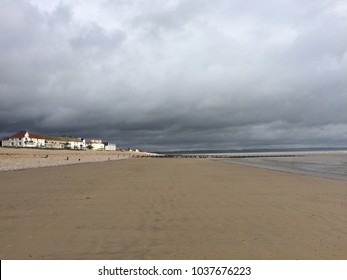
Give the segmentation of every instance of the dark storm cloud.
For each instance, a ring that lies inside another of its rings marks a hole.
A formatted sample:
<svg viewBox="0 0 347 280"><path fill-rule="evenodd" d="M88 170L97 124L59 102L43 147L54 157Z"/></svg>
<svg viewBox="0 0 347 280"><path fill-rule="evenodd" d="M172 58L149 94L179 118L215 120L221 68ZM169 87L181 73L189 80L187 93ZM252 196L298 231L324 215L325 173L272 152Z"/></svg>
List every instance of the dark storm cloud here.
<svg viewBox="0 0 347 280"><path fill-rule="evenodd" d="M347 5L342 1L222 1L177 0L173 1L148 0L144 1L55 1L0 1L0 136L22 129L51 134L70 134L114 140L124 146L134 146L153 149L225 149L259 147L346 146L347 140L347 36Z"/></svg>

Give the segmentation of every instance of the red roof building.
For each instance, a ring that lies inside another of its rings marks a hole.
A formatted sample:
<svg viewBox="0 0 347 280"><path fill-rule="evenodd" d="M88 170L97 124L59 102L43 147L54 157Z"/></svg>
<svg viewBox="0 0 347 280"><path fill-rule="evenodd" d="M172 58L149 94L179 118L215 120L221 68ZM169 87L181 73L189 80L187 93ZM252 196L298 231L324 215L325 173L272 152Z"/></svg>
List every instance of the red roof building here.
<svg viewBox="0 0 347 280"><path fill-rule="evenodd" d="M85 140L81 138L74 137L65 137L51 136L33 133L26 131L20 131L10 136L1 139L1 145L5 147L14 147L37 148L43 148L62 149L66 148L67 149L85 149Z"/></svg>

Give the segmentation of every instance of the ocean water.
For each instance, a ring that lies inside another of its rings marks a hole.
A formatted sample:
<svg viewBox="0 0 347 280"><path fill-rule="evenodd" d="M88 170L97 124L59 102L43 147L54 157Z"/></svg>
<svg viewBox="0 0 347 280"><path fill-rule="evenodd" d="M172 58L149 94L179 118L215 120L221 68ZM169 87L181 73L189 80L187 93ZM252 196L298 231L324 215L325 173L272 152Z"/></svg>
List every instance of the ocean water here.
<svg viewBox="0 0 347 280"><path fill-rule="evenodd" d="M293 153L288 157L280 157L280 153L275 155L277 157L268 157L269 155L264 155L267 157L262 157L257 154L257 157L225 159L217 159L226 162L235 163L264 168L302 174L342 180L347 180L347 151L342 151L338 152L303 152Z"/></svg>

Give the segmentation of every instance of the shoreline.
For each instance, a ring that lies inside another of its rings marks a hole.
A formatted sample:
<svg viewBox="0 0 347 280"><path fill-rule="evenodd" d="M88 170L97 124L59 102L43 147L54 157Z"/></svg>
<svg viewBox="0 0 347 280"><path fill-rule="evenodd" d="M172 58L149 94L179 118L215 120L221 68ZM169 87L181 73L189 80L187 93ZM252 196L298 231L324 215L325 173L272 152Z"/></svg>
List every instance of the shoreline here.
<svg viewBox="0 0 347 280"><path fill-rule="evenodd" d="M270 158L272 157L246 158L220 159L215 159L215 160L227 163L231 163L277 171L286 172L293 174L298 174L310 176L330 179L347 181L347 152L331 153L326 152L324 153L314 153L303 155L296 157L278 157Z"/></svg>
<svg viewBox="0 0 347 280"><path fill-rule="evenodd" d="M243 153L209 154L197 154L173 155L157 154L146 152L138 152L106 151L74 150L37 149L23 148L6 148L0 147L0 173L10 171L21 170L54 166L72 165L93 162L100 162L126 159L134 157L143 157L166 158L169 160L175 158L186 158L205 159L227 163L231 163L277 171L323 178L347 181L347 151L310 151L288 152L265 152ZM321 168L316 169L319 164Z"/></svg>
<svg viewBox="0 0 347 280"><path fill-rule="evenodd" d="M347 252L344 248L347 243L347 205L346 182L275 171L202 159L158 159L135 158L125 161L112 161L26 170L19 172L0 172L0 205L0 259L7 259L224 259L347 259Z"/></svg>

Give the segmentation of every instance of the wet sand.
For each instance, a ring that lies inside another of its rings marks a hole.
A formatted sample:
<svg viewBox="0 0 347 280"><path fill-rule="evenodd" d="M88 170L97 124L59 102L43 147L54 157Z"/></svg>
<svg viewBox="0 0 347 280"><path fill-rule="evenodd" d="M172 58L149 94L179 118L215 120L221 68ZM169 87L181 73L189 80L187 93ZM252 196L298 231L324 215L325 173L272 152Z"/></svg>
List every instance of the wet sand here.
<svg viewBox="0 0 347 280"><path fill-rule="evenodd" d="M279 156L271 157L258 157L223 159L218 159L222 161L234 163L276 170L321 177L326 178L343 180L347 180L347 151L331 151L329 152L320 152L292 153L296 156L288 157L283 157Z"/></svg>
<svg viewBox="0 0 347 280"><path fill-rule="evenodd" d="M126 160L21 170L0 173L0 259L347 259L347 182L308 176L201 159L150 159L140 158Z"/></svg>

